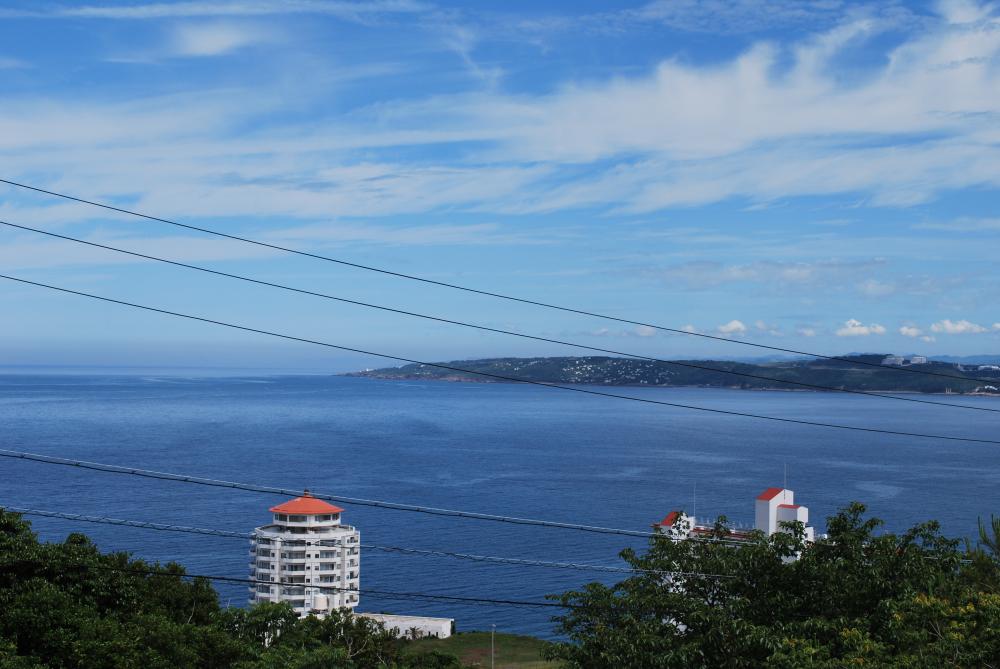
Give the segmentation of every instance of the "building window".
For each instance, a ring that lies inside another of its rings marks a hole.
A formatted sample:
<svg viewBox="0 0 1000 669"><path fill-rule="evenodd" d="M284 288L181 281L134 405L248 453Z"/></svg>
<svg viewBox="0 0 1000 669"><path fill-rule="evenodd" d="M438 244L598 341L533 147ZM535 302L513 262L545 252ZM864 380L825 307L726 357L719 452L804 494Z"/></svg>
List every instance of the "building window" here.
<svg viewBox="0 0 1000 669"><path fill-rule="evenodd" d="M287 517L288 522L306 522L307 517L303 515L291 515Z"/></svg>

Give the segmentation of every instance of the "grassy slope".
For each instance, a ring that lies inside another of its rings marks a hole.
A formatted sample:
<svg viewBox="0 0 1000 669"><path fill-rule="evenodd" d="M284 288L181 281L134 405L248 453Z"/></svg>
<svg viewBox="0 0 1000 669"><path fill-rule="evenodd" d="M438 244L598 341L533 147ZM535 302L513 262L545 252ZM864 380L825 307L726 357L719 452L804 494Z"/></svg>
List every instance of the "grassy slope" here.
<svg viewBox="0 0 1000 669"><path fill-rule="evenodd" d="M409 643L409 652L418 653L422 651L437 650L457 655L464 664L475 667L490 668L490 632L467 632L457 634L447 639L424 639ZM533 637L496 633L496 669L554 669L559 665L542 660L541 653L547 642Z"/></svg>

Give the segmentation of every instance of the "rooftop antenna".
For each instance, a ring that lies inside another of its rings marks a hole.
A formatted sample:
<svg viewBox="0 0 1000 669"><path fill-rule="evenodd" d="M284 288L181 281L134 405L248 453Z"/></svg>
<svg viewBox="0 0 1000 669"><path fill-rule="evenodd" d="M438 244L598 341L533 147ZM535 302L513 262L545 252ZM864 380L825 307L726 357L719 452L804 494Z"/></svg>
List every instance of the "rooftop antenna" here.
<svg viewBox="0 0 1000 669"><path fill-rule="evenodd" d="M783 490L782 494L784 499L787 499L787 462L783 462L784 467Z"/></svg>

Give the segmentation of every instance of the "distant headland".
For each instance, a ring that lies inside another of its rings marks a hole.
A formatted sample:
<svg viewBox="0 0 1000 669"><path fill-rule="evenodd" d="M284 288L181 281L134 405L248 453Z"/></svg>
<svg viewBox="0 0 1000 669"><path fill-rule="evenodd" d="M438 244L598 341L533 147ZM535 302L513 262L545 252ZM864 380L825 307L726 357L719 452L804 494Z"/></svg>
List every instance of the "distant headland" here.
<svg viewBox="0 0 1000 669"><path fill-rule="evenodd" d="M436 364L468 371L459 371L423 364L415 364L348 373L344 376L402 380L426 380L464 382L504 382L496 376L541 383L611 386L734 388L754 390L851 390L930 393L1000 394L1000 364L969 364L932 360L917 356L905 357L886 354L857 354L834 360L789 360L757 363L717 360L685 360L663 361L601 356L568 357L496 358L450 361ZM900 368L928 373L901 373Z"/></svg>

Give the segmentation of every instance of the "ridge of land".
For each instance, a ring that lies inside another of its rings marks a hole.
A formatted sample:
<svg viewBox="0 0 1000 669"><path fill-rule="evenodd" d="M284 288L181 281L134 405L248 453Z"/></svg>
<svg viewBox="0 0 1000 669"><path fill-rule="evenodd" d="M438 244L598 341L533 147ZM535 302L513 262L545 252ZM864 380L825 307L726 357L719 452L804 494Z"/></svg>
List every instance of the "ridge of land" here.
<svg viewBox="0 0 1000 669"><path fill-rule="evenodd" d="M770 390L803 390L802 384L827 387L832 389L895 392L993 394L1000 392L1000 369L989 369L990 365L965 364L932 360L909 366L924 371L969 378L965 380L902 373L890 366L871 367L887 358L882 354L862 354L843 360L793 360L753 363L719 360L690 360L660 361L604 356L516 358L512 357L449 361L440 364L469 370L469 374L422 364L413 364L347 373L345 376L401 380L427 380L465 382L501 382L475 373L495 374L536 382L582 385L667 387L707 387ZM712 369L699 369L677 365L672 362ZM746 374L773 379L753 378L737 374Z"/></svg>

